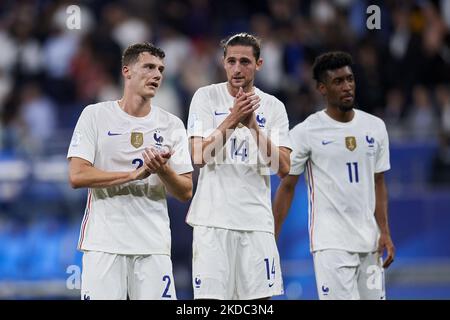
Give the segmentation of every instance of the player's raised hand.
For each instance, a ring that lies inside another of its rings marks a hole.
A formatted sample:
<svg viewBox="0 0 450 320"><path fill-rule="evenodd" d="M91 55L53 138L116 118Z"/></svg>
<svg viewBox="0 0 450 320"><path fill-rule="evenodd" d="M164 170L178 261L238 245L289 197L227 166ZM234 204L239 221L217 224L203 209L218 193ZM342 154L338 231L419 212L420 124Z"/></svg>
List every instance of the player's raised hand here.
<svg viewBox="0 0 450 320"><path fill-rule="evenodd" d="M387 256L383 264L383 268L388 268L394 260L395 254L395 248L391 238L389 234L381 234L378 243L378 250L377 250L380 256L382 256L385 250L387 251Z"/></svg>
<svg viewBox="0 0 450 320"><path fill-rule="evenodd" d="M144 160L144 164L147 169L150 173L160 173L165 170L165 165L166 167L168 161L174 152L170 150L161 152L153 148L146 148L144 152L142 153Z"/></svg>
<svg viewBox="0 0 450 320"><path fill-rule="evenodd" d="M241 123L248 126L250 121L254 111L259 107L261 98L253 92L244 93L242 87L240 87L238 92L232 108L230 108L231 113L230 116L234 119L236 123Z"/></svg>
<svg viewBox="0 0 450 320"><path fill-rule="evenodd" d="M167 159L167 160L171 158L171 157L175 152L175 150L167 149L168 150L164 150L160 152L159 153L159 154L162 158Z"/></svg>
<svg viewBox="0 0 450 320"><path fill-rule="evenodd" d="M241 87L239 87L238 94L237 92L236 98L238 98L244 94L243 88Z"/></svg>
<svg viewBox="0 0 450 320"><path fill-rule="evenodd" d="M250 108L246 111L247 115L241 122L243 125L249 128L255 128L257 127L256 116L254 111L260 107L260 101L261 101L260 97L255 94L249 95L249 96L251 100L252 99Z"/></svg>

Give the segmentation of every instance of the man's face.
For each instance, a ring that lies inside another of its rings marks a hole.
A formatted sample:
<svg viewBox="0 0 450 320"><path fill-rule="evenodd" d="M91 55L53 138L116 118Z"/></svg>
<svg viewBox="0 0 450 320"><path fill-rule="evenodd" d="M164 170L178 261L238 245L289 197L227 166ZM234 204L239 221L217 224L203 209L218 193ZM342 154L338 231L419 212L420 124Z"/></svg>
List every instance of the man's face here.
<svg viewBox="0 0 450 320"><path fill-rule="evenodd" d="M353 73L349 65L341 68L327 71L327 77L324 84L322 81L319 85L319 90L326 98L329 105L337 108L342 111L348 111L352 110L354 106L355 88L355 83Z"/></svg>
<svg viewBox="0 0 450 320"><path fill-rule="evenodd" d="M226 55L224 58L224 66L227 76L228 83L234 88L238 88L241 87L245 88L253 85L255 73L260 67L262 63L262 59L256 60L251 46L245 46L237 45L235 46L228 46Z"/></svg>
<svg viewBox="0 0 450 320"><path fill-rule="evenodd" d="M130 82L130 88L137 94L145 98L154 98L157 89L161 84L163 76L164 64L161 58L155 56L147 52L142 52L139 56L136 62L133 64L123 67L123 74Z"/></svg>

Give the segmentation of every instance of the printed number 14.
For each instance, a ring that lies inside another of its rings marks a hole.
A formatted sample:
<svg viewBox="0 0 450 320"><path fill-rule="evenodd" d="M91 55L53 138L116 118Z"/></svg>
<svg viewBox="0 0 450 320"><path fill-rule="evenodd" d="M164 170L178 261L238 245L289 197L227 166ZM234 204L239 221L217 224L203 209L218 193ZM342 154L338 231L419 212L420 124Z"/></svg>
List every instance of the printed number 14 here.
<svg viewBox="0 0 450 320"><path fill-rule="evenodd" d="M249 143L248 140L241 141L241 142L238 146L237 143L237 139L232 137L231 142L231 159L237 158L239 156L241 157L241 161L246 161L248 154Z"/></svg>
<svg viewBox="0 0 450 320"><path fill-rule="evenodd" d="M269 259L267 258L264 259L266 265L267 279L270 280L272 274L275 279L275 270L274 257L272 260L272 265L271 269L270 266Z"/></svg>

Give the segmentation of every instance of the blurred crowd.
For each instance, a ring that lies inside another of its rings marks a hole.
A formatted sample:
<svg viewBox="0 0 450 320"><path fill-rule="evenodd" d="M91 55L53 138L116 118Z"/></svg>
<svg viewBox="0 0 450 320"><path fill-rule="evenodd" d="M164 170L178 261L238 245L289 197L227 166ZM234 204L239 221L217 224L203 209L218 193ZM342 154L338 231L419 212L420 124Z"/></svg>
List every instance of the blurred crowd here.
<svg viewBox="0 0 450 320"><path fill-rule="evenodd" d="M264 65L257 77L257 87L275 95L286 104L291 127L323 107L323 101L316 91L310 68L317 55L328 50L347 50L354 56L358 107L385 119L392 142L431 142L439 146L435 162L435 182L450 181L450 0L380 1L332 0L261 0L239 1L176 0L122 1L89 0L81 1L19 0L0 2L0 149L2 153L29 156L66 152L72 130L81 111L87 104L120 98L122 87L120 71L121 52L130 44L149 40L166 50L165 80L153 102L186 120L191 97L199 86L226 80L221 64L220 40L236 32L249 32L261 37ZM381 29L369 30L366 25L368 5L378 5L381 13ZM67 28L68 7L73 4L80 6L81 29Z"/></svg>

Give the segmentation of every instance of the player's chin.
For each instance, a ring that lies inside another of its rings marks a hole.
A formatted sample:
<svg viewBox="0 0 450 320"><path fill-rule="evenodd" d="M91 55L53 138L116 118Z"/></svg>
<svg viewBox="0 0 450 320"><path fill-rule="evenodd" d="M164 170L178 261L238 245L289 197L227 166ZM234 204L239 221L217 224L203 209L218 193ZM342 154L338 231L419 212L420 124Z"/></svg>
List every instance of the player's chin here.
<svg viewBox="0 0 450 320"><path fill-rule="evenodd" d="M146 89L143 94L144 97L148 99L151 98L153 98L156 94L156 89L150 88L152 89Z"/></svg>
<svg viewBox="0 0 450 320"><path fill-rule="evenodd" d="M232 78L229 82L230 83L232 87L237 88L241 87L245 87L247 82L246 81L245 79L236 79Z"/></svg>
<svg viewBox="0 0 450 320"><path fill-rule="evenodd" d="M344 102L339 105L339 109L344 112L346 112L350 111L354 108L354 104L353 99L352 101Z"/></svg>

